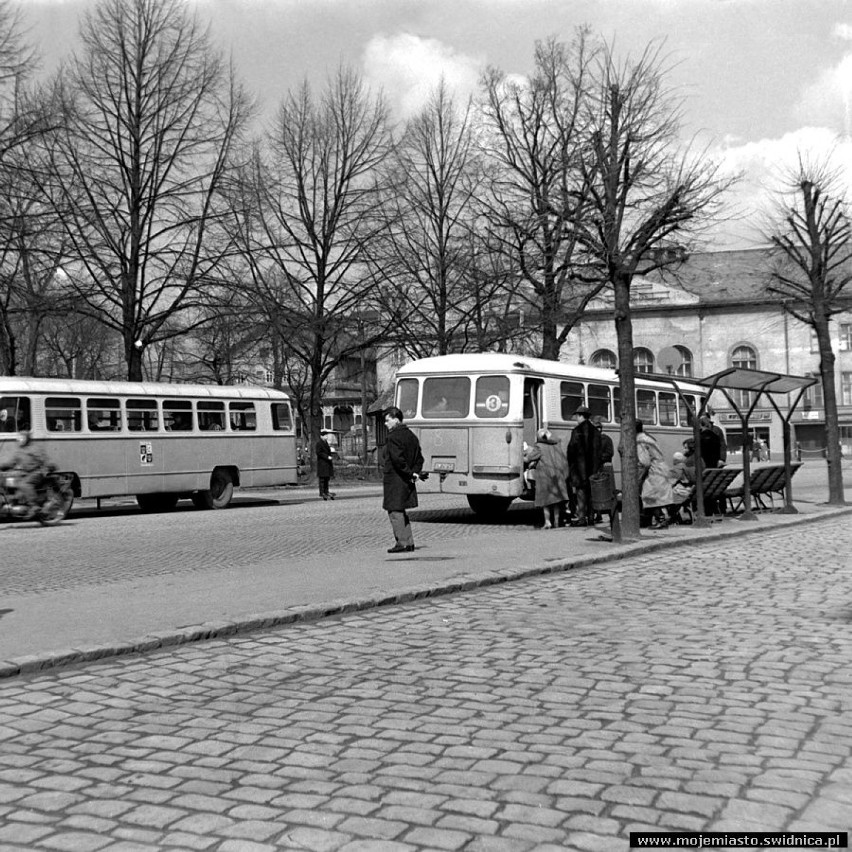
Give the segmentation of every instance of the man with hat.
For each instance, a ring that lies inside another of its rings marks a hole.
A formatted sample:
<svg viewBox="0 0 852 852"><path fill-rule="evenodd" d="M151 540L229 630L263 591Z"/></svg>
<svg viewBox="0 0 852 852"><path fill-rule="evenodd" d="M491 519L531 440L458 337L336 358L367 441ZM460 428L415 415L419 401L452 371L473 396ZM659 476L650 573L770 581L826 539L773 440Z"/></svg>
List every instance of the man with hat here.
<svg viewBox="0 0 852 852"><path fill-rule="evenodd" d="M574 428L568 445L567 454L569 465L569 480L575 494L576 516L571 522L571 526L587 526L594 522L591 500L590 477L602 468L602 455L601 434L590 420L590 410L586 405L580 405L574 415L580 418L580 423Z"/></svg>
<svg viewBox="0 0 852 852"><path fill-rule="evenodd" d="M317 461L317 474L319 486L319 496L324 500L334 500L335 494L329 491L329 481L332 476L334 471L333 464L333 455L334 451L330 446L327 439L328 431L324 429L320 434L320 439L316 442L315 450Z"/></svg>

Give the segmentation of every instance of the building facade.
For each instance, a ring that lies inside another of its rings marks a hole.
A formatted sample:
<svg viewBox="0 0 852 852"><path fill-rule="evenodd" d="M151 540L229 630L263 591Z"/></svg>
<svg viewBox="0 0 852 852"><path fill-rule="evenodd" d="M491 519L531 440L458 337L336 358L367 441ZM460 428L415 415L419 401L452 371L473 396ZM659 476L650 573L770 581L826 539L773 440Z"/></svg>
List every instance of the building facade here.
<svg viewBox="0 0 852 852"><path fill-rule="evenodd" d="M819 376L819 354L813 329L792 317L779 297L767 293L767 257L765 249L706 253L690 257L677 271L677 280L634 280L631 300L634 342L634 363L639 371L664 372L657 361L662 350L675 346L682 359L675 372L683 376L706 377L733 366L804 376ZM604 295L592 303L580 323L572 331L561 351L561 361L616 367L617 344L611 295ZM830 329L836 359L835 374L841 443L845 455L852 454L852 298L848 298L846 311L833 317ZM821 457L825 446L825 412L820 382L807 391L792 417L794 447L798 442L803 458ZM782 426L770 403L762 397L750 419L752 437L764 439L773 458L780 457L783 445ZM718 391L711 402L718 422L726 431L731 452L742 451L741 420L725 396ZM732 393L738 407L749 404L745 393ZM790 403L783 397L775 402L786 413Z"/></svg>

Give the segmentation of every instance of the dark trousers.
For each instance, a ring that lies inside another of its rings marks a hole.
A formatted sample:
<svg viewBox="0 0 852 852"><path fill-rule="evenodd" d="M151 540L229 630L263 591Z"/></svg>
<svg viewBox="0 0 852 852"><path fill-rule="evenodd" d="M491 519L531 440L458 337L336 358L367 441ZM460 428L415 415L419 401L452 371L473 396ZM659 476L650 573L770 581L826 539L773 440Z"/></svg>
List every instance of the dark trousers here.
<svg viewBox="0 0 852 852"><path fill-rule="evenodd" d="M330 477L318 477L319 489L319 494L321 497L329 494L329 485Z"/></svg>

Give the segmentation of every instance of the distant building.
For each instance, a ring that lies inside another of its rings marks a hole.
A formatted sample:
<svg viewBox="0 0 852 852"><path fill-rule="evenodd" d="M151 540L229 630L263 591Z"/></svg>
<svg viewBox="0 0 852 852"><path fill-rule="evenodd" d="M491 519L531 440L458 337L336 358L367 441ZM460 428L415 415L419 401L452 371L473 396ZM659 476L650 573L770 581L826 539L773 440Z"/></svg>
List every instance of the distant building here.
<svg viewBox="0 0 852 852"><path fill-rule="evenodd" d="M666 347L675 347L683 357L676 372L683 376L706 377L733 365L788 374L819 376L819 353L813 330L788 314L780 298L767 293L766 250L742 250L698 254L689 258L677 271L678 282L643 279L634 281L631 298L634 342L634 363L639 371L660 371L656 357ZM611 292L594 301L561 350L561 361L616 367L617 343ZM848 310L832 318L831 333L834 346L840 435L845 454L852 454L852 292L847 297ZM822 386L818 383L806 393L793 417L794 441L800 443L804 458L821 456L826 443ZM750 420L754 438L763 438L776 458L783 448L781 425L770 404L762 399ZM740 419L723 395L717 392L712 402L719 424L727 431L729 448L735 452L741 448ZM738 406L747 402L744 393L733 395Z"/></svg>

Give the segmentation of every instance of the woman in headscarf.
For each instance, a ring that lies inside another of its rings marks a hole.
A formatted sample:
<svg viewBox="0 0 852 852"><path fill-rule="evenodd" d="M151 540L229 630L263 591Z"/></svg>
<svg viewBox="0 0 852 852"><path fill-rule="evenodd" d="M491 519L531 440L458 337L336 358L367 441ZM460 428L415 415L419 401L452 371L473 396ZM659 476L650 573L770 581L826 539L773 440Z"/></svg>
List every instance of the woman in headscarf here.
<svg viewBox="0 0 852 852"><path fill-rule="evenodd" d="M567 457L558 438L554 438L548 429L541 429L537 432L536 447L541 453L536 466L535 482L536 486L535 505L543 509L544 521L543 529L549 529L558 526L563 505L568 498L567 478L569 473Z"/></svg>
<svg viewBox="0 0 852 852"><path fill-rule="evenodd" d="M652 516L652 528L665 528L669 524L665 508L674 502L669 469L664 459L662 451L654 438L644 432L643 422L636 420L636 437L642 505L643 509L649 510Z"/></svg>

